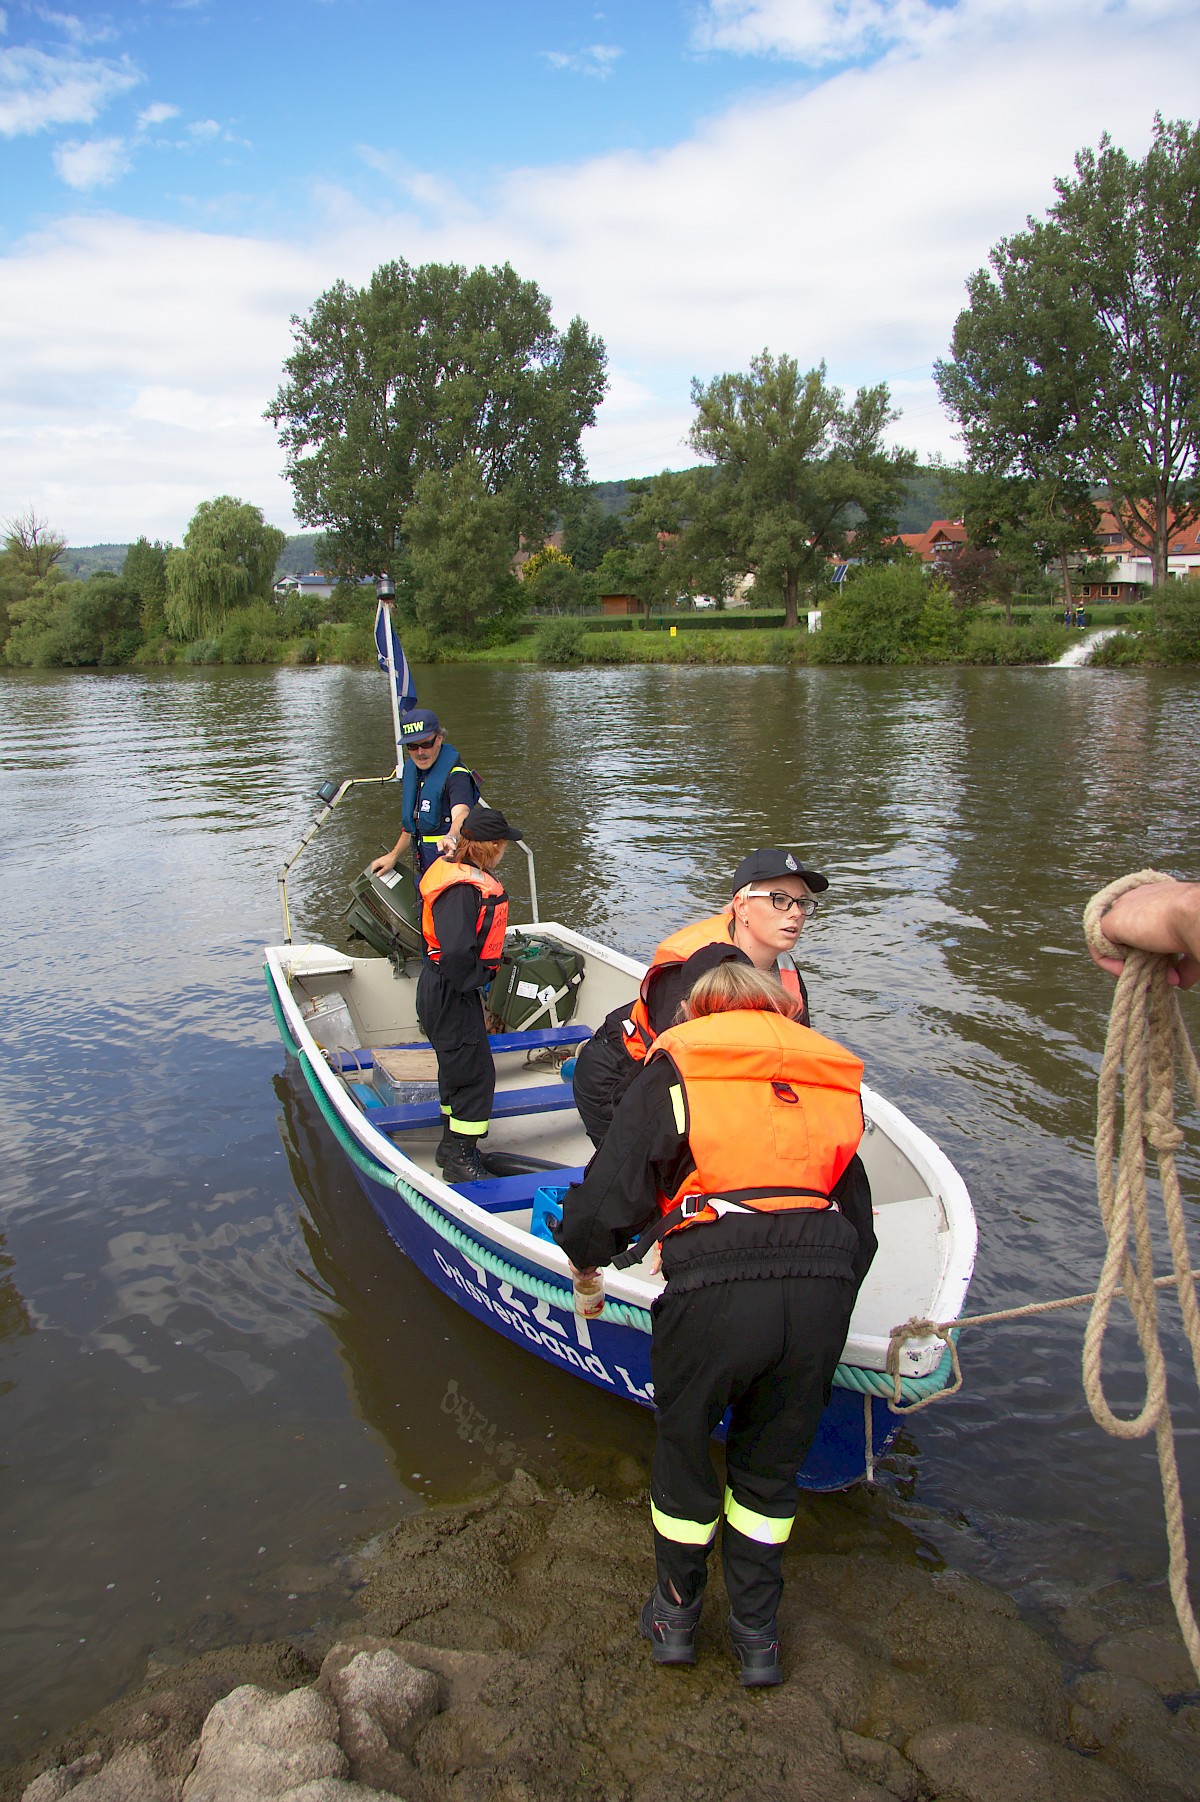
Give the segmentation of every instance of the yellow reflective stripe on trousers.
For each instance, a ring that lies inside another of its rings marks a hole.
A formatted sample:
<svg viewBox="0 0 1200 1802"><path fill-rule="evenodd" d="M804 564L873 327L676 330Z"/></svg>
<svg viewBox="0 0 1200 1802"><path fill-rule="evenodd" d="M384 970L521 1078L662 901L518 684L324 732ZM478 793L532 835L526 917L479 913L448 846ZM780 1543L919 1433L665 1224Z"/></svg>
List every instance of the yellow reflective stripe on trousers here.
<svg viewBox="0 0 1200 1802"><path fill-rule="evenodd" d="M794 1516L780 1518L759 1514L739 1503L728 1488L725 1492L724 1511L727 1522L744 1536L763 1544L783 1544L788 1540L794 1523Z"/></svg>
<svg viewBox="0 0 1200 1802"><path fill-rule="evenodd" d="M698 1522L668 1515L651 1502L652 1523L656 1531L663 1537L676 1543L694 1545L709 1545L716 1534L718 1519L710 1523Z"/></svg>
<svg viewBox="0 0 1200 1802"><path fill-rule="evenodd" d="M490 1121L469 1121L458 1119L451 1113L447 1116L450 1129L461 1136L482 1136L487 1133Z"/></svg>

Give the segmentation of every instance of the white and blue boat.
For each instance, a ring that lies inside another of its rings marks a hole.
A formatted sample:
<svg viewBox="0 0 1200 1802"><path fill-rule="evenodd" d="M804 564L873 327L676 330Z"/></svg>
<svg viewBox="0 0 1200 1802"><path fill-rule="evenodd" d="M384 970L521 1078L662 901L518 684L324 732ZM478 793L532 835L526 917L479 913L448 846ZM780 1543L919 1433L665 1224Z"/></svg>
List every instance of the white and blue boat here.
<svg viewBox="0 0 1200 1802"><path fill-rule="evenodd" d="M610 1392L615 1402L653 1407L649 1360L651 1307L663 1281L645 1265L606 1274L604 1311L596 1320L576 1315L566 1257L552 1241L531 1231L538 1188L577 1180L591 1150L561 1066L611 1010L633 1000L644 966L560 924L538 922L534 883L533 922L511 929L578 955L583 967L576 1012L566 1024L556 1024L557 1005L549 994L538 1024L492 1037L498 1084L487 1152L517 1172L463 1185L446 1184L433 1156L441 1131L431 1051L423 1043L415 1012L416 964L402 975L385 956L352 956L326 944L282 942L265 950L265 974L280 1034L372 1205L400 1250L446 1295L483 1324L568 1375ZM967 1188L943 1152L896 1107L864 1086L867 1130L860 1150L871 1181L879 1250L857 1301L831 1400L798 1481L804 1489L833 1490L870 1476L899 1425L901 1408L948 1384L952 1362L946 1344L932 1333L904 1341L894 1373L887 1370L891 1329L914 1318L944 1322L958 1318L972 1276L977 1229ZM289 933L284 869L284 933Z"/></svg>

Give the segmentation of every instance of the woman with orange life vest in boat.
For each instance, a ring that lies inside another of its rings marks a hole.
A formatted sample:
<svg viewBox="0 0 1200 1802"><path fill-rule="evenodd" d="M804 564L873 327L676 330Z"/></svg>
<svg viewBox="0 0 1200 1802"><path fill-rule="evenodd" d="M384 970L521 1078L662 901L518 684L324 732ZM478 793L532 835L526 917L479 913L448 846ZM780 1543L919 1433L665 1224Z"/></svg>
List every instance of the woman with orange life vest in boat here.
<svg viewBox="0 0 1200 1802"><path fill-rule="evenodd" d="M418 1020L437 1055L439 1095L444 1132L435 1154L447 1182L474 1182L490 1175L480 1155L480 1141L487 1132L495 1089L495 1069L484 1018L481 992L494 975L503 952L509 900L494 872L509 842L522 836L498 811L477 802L461 821L457 840L421 876L422 928L425 944L416 1000Z"/></svg>
<svg viewBox="0 0 1200 1802"><path fill-rule="evenodd" d="M722 961L746 959L760 970L773 971L800 1005L799 1021L809 1024L808 995L792 955L803 924L817 906L814 896L829 888L826 875L805 868L792 851L763 847L744 858L733 875L733 901L718 914L678 930L656 948L634 1006L613 1010L578 1055L573 1080L576 1105L593 1145L600 1146L619 1101L659 1032L674 1019L680 1002L703 972Z"/></svg>
<svg viewBox="0 0 1200 1802"><path fill-rule="evenodd" d="M863 1129L860 1059L796 1021L797 1003L770 974L728 960L702 976L683 1005L681 1022L661 1034L614 1114L611 1128L580 1183L567 1191L557 1238L576 1272L637 1262L658 1240L666 1288L653 1307L651 1358L657 1427L650 1491L658 1583L639 1620L656 1664L693 1664L709 1553L723 1512L722 1557L730 1607L729 1630L744 1686L764 1686L782 1681L776 1614L782 1592L782 1554L797 1510L796 1478L826 1407L856 1295L876 1250L869 1183L857 1151ZM724 1498L711 1463L710 1438L729 1408Z"/></svg>

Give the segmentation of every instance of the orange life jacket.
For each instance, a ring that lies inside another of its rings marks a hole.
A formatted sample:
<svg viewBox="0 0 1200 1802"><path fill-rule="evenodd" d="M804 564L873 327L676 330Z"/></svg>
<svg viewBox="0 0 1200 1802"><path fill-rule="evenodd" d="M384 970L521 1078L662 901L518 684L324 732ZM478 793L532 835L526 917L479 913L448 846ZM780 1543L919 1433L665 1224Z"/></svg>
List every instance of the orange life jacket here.
<svg viewBox="0 0 1200 1802"><path fill-rule="evenodd" d="M422 915L421 927L431 962L440 963L442 949L437 937L433 906L438 896L456 883L467 882L478 890L480 898L475 931L480 941L479 955L482 962L494 968L499 965L504 945L508 913L508 898L502 885L491 873L466 863L451 863L439 857L421 877Z"/></svg>
<svg viewBox="0 0 1200 1802"><path fill-rule="evenodd" d="M680 929L663 940L656 949L640 986L639 993L623 1023L623 1045L628 1055L636 1062L644 1061L655 1041L648 1014L648 1001L651 982L663 968L684 962L697 951L708 945L729 943L732 904L720 913ZM803 996L797 972L789 955L785 954L778 967L778 975L784 989L803 1005Z"/></svg>
<svg viewBox="0 0 1200 1802"><path fill-rule="evenodd" d="M773 1011L739 1009L689 1020L660 1034L650 1055L668 1057L679 1075L683 1092L684 1129L695 1165L673 1196L659 1195L660 1216L682 1208L684 1217L671 1230L720 1217L723 1210L709 1206L709 1201L726 1201L756 1213L828 1208L832 1192L857 1149L865 1126L860 1095L863 1062L842 1046Z"/></svg>

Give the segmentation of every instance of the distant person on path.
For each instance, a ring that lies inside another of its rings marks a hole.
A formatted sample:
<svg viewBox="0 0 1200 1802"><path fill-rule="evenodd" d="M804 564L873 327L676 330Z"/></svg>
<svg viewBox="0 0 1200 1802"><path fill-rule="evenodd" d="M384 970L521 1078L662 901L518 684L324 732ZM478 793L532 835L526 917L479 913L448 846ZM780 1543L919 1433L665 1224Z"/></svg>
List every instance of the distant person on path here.
<svg viewBox="0 0 1200 1802"><path fill-rule="evenodd" d="M725 961L745 962L774 974L799 1005L798 1020L809 1025L808 994L792 955L801 930L817 906L815 896L828 890L828 878L819 871L806 869L794 852L765 847L749 854L734 871L731 903L718 914L672 933L656 948L634 1004L612 1011L578 1055L573 1082L576 1105L593 1145L600 1146L619 1101L661 1031L673 1024L680 1001L704 972Z"/></svg>
<svg viewBox="0 0 1200 1802"><path fill-rule="evenodd" d="M472 771L463 764L455 747L447 742L437 716L427 709L414 709L400 718L400 735L405 754L401 800L402 831L393 849L373 861L369 869L374 876L393 870L409 844L413 844L418 880L444 850L453 849L459 830L469 810L479 799L479 788Z"/></svg>
<svg viewBox="0 0 1200 1802"><path fill-rule="evenodd" d="M482 991L495 975L503 952L508 913L508 897L494 873L509 842L522 836L498 811L478 803L462 819L455 848L435 860L420 881L425 951L415 999L419 1024L437 1055L439 1096L444 1132L435 1154L447 1183L480 1181L491 1175L480 1156L480 1142L488 1130L495 1089L495 1068L484 1017Z"/></svg>
<svg viewBox="0 0 1200 1802"><path fill-rule="evenodd" d="M1169 984L1188 990L1200 980L1200 883L1166 880L1136 887L1119 896L1100 917L1100 930L1112 943L1177 958L1177 963L1168 973ZM1121 972L1124 959L1103 956L1091 949L1091 956L1100 968L1117 977Z"/></svg>
<svg viewBox="0 0 1200 1802"><path fill-rule="evenodd" d="M657 1664L692 1664L710 1552L723 1516L722 1559L730 1605L729 1632L746 1687L782 1681L776 1614L782 1591L782 1556L797 1510L796 1479L828 1401L856 1295L876 1250L869 1182L857 1152L863 1130L860 1059L797 1022L798 1001L773 977L743 961L726 961L702 976L682 1005L683 1020L660 1035L614 1114L610 1130L579 1185L567 1190L557 1239L578 1275L609 1264L638 1239L618 1263L629 1266L659 1241L666 1289L653 1307L651 1356L657 1433L650 1486L658 1585L642 1611L640 1626ZM709 1440L729 1407L725 1492L714 1474Z"/></svg>

